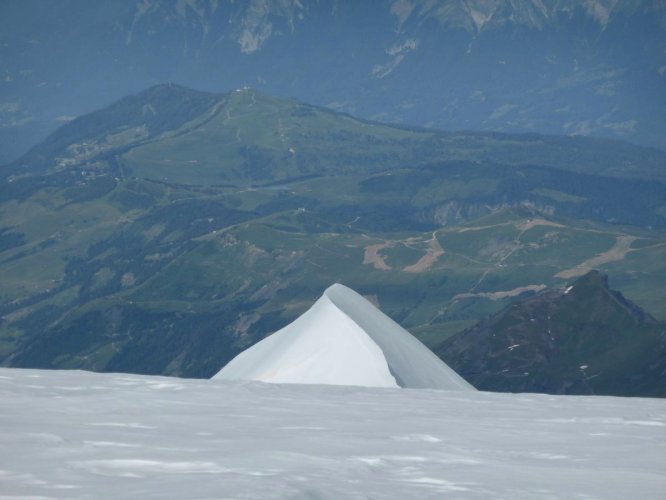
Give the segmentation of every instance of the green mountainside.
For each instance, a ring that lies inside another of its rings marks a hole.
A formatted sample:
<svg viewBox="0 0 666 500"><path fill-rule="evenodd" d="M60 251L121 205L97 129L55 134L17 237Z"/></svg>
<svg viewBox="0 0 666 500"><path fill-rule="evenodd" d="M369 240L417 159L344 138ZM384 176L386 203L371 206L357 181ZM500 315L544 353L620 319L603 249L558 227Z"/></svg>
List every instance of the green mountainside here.
<svg viewBox="0 0 666 500"><path fill-rule="evenodd" d="M370 297L382 309L431 346L500 309L516 297L560 285L597 267L606 270L623 291L657 318L666 320L666 195L665 153L612 141L552 136L438 132L433 130L388 127L294 101L275 99L246 88L219 96L163 84L67 124L19 160L0 169L0 363L7 366L76 368L209 377L241 350L296 318L332 283L341 282Z"/></svg>
<svg viewBox="0 0 666 500"><path fill-rule="evenodd" d="M666 322L659 322L619 293L609 288L607 277L596 271L591 271L563 290L551 290L528 298L520 299L471 328L459 333L443 342L436 350L437 354L480 390L520 392L543 392L561 394L597 394L666 397Z"/></svg>

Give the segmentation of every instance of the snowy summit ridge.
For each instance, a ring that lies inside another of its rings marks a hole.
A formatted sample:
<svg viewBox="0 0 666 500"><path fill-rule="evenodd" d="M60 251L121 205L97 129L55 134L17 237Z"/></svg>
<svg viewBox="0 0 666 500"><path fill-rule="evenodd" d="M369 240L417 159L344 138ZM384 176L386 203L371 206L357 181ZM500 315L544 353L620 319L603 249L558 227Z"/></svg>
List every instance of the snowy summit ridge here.
<svg viewBox="0 0 666 500"><path fill-rule="evenodd" d="M328 288L309 310L285 327L240 354L226 365L214 378L230 380L253 380L276 383L318 384L441 389L448 390L475 390L471 386L412 335L356 292L340 284L335 284Z"/></svg>

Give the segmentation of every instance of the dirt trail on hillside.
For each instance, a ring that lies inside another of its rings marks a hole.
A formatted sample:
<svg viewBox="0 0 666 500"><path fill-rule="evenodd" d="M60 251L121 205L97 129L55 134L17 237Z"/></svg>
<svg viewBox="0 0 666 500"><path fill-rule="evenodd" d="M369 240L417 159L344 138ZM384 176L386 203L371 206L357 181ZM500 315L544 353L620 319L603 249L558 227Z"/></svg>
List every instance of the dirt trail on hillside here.
<svg viewBox="0 0 666 500"><path fill-rule="evenodd" d="M533 220L528 220L516 225L517 229L523 232L525 232L535 227L540 226L545 226L556 227L560 228L565 227L564 225L546 220L547 219L535 219Z"/></svg>
<svg viewBox="0 0 666 500"><path fill-rule="evenodd" d="M507 222L490 225L470 227L460 229L456 232L462 233L472 231L479 231L499 227L512 225L523 232L538 226L563 227L567 227L561 224L549 221L545 219L535 219L533 220L527 220L519 222L517 221Z"/></svg>
<svg viewBox="0 0 666 500"><path fill-rule="evenodd" d="M455 230L455 231L459 233L463 233L473 231L478 231L499 227L512 225L516 225L511 222L506 222L504 223L495 224L491 225L481 226L468 227Z"/></svg>
<svg viewBox="0 0 666 500"><path fill-rule="evenodd" d="M420 258L417 262L404 268L403 271L413 273L419 273L428 269L445 253L438 241L435 232L433 232L429 247L424 256Z"/></svg>
<svg viewBox="0 0 666 500"><path fill-rule="evenodd" d="M617 237L614 246L607 251L599 254L570 269L559 272L555 276L556 278L567 279L575 278L583 275L595 268L606 263L623 260L628 253L635 250L630 248L632 243L638 238L631 236L624 235Z"/></svg>
<svg viewBox="0 0 666 500"><path fill-rule="evenodd" d="M433 232L431 240L429 240L429 246L425 254L415 263L404 267L401 271L412 273L419 273L427 270L445 253L436 236L436 232ZM379 270L389 270L394 269L386 263L385 258L379 253L386 248L393 248L396 244L395 240L390 242L378 243L369 245L364 248L364 255L363 264L368 264ZM414 243L420 243L423 241L418 238L409 238L401 242L397 242L411 247Z"/></svg>
<svg viewBox="0 0 666 500"><path fill-rule="evenodd" d="M372 264L375 269L384 270L388 270L392 269L385 261L383 257L379 253L382 249L393 246L393 243L380 243L367 246L364 250L364 257L363 264Z"/></svg>
<svg viewBox="0 0 666 500"><path fill-rule="evenodd" d="M477 292L479 293L470 292L459 294L454 296L453 300L469 298L487 298L493 300L499 300L510 297L514 297L529 291L538 292L546 288L546 284L540 284L538 285L530 285L514 288L516 289L493 292Z"/></svg>

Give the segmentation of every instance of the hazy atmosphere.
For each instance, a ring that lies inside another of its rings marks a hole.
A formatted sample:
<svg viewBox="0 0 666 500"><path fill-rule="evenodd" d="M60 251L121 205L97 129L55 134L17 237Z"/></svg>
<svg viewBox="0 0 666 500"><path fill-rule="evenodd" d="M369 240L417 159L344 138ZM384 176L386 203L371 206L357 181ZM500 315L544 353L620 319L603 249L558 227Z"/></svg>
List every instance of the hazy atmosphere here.
<svg viewBox="0 0 666 500"><path fill-rule="evenodd" d="M0 7L0 57L2 74L0 112L0 162L12 161L63 123L155 84L171 82L206 91L223 92L247 85L274 96L289 97L368 119L449 130L483 130L604 136L665 148L666 122L662 110L666 95L666 13L660 0L402 0L386 1L314 0L255 0L239 2L212 0L118 0L111 2L80 0L5 0Z"/></svg>
<svg viewBox="0 0 666 500"><path fill-rule="evenodd" d="M618 498L658 498L666 486L666 238L666 6L662 0L5 0L0 3L0 403L7 409L0 417L0 497L17 498Z"/></svg>

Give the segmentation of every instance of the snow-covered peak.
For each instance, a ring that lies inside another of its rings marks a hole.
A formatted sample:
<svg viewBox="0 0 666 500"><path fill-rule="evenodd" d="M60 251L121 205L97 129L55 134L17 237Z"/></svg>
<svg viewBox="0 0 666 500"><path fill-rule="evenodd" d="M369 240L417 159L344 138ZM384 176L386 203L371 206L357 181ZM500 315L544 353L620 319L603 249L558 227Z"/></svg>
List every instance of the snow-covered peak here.
<svg viewBox="0 0 666 500"><path fill-rule="evenodd" d="M374 387L426 388L452 390L474 390L472 386L452 370L419 341L360 295L343 285L335 284L328 288L312 307L293 322L240 354L222 369L214 378L232 380L254 380L276 383L351 385Z"/></svg>

